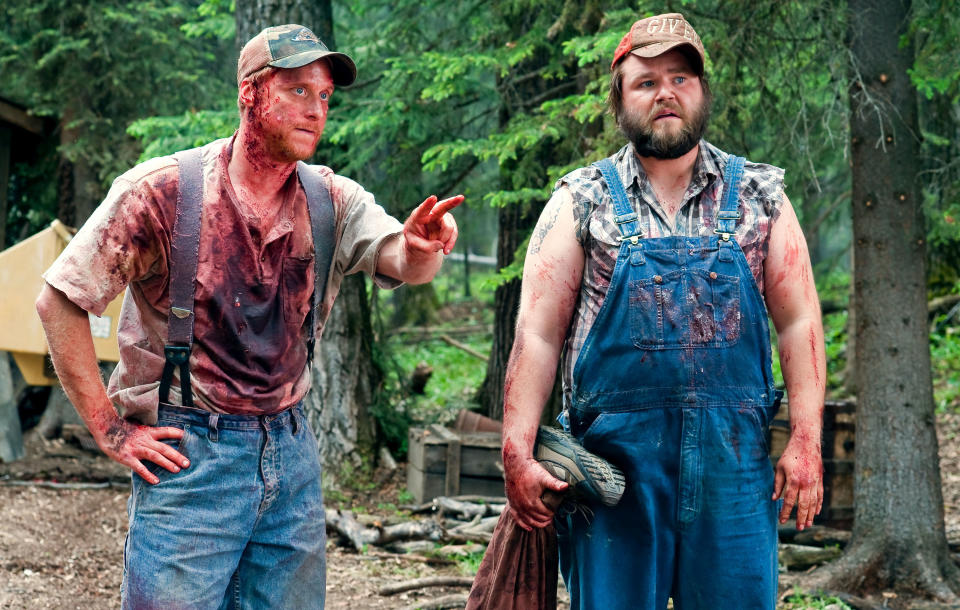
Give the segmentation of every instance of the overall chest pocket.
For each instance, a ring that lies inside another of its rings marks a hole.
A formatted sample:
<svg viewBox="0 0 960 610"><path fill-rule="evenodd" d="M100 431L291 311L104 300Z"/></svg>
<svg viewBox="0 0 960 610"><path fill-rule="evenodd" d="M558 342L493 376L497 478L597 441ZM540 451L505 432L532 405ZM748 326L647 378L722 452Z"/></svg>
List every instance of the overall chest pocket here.
<svg viewBox="0 0 960 610"><path fill-rule="evenodd" d="M629 281L629 314L631 339L636 347L644 349L678 349L694 347L725 347L733 345L739 340L741 323L740 304L740 278L699 269L683 269Z"/></svg>

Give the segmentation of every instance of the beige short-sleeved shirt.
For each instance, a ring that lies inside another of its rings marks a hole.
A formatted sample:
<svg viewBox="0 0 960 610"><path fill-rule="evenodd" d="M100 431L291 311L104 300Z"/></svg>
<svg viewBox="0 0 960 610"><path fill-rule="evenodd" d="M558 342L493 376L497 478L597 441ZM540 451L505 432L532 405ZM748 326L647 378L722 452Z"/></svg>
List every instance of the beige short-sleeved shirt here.
<svg viewBox="0 0 960 610"><path fill-rule="evenodd" d="M282 411L299 401L310 387L305 321L310 310L314 281L312 236L305 194L294 172L287 184L284 202L272 226L264 226L239 203L227 172L233 137L211 143L202 148L204 192L195 303L194 344L189 366L196 406L216 412L240 414L268 414ZM107 196L43 277L78 306L98 316L123 289L128 286L118 325L120 361L109 382L108 394L124 415L152 425L156 420L159 380L164 364L163 349L167 336L169 304L169 262L179 174L176 160L171 156L146 161L117 178ZM344 275L364 270L382 287L397 287L398 281L375 274L382 245L403 231L401 223L387 214L361 186L323 166L313 166L324 177L333 202L336 225L334 255L317 321L319 335L328 316ZM179 402L179 380L174 380L170 399Z"/></svg>

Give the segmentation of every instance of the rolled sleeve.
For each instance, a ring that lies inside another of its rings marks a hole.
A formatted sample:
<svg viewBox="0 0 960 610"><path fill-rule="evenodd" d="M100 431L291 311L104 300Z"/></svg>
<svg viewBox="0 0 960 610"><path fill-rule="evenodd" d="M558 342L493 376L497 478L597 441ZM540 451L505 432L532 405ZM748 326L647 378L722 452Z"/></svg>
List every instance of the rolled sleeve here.
<svg viewBox="0 0 960 610"><path fill-rule="evenodd" d="M133 181L125 174L114 182L107 196L68 244L66 248L43 275L47 283L62 292L72 303L99 317L109 304L132 281L149 277L154 266L160 262L166 249L161 211L156 204L152 187L146 179Z"/></svg>
<svg viewBox="0 0 960 610"><path fill-rule="evenodd" d="M335 200L335 204L342 214L341 230L335 257L336 263L344 276L362 271L368 273L381 288L394 288L402 284L402 281L376 273L384 245L402 233L403 224L391 216L375 201L373 196L358 184L350 179L334 175L332 193L341 193L340 202Z"/></svg>

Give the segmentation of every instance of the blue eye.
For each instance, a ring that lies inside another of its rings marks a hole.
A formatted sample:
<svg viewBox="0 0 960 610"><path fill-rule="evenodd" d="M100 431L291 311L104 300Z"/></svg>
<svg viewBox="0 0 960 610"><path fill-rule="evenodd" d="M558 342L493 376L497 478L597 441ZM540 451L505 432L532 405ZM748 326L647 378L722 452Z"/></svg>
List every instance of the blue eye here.
<svg viewBox="0 0 960 610"><path fill-rule="evenodd" d="M328 97L328 93L324 92L323 92L321 93L320 94L320 99L323 100L327 100L329 96Z"/></svg>
<svg viewBox="0 0 960 610"><path fill-rule="evenodd" d="M305 93L305 89L301 87L297 87L296 89L295 87L295 93L298 95L304 95Z"/></svg>

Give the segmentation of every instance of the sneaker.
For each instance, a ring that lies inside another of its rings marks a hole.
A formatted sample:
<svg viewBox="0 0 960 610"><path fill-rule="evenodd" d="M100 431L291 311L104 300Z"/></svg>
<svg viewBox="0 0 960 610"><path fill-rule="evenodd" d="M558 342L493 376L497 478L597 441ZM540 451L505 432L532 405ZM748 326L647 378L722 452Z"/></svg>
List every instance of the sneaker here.
<svg viewBox="0 0 960 610"><path fill-rule="evenodd" d="M619 501L625 489L625 479L621 470L603 459L585 450L573 436L560 429L540 425L534 449L534 458L553 476L568 483L575 496L585 497L602 503L607 506L615 506Z"/></svg>

